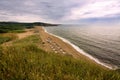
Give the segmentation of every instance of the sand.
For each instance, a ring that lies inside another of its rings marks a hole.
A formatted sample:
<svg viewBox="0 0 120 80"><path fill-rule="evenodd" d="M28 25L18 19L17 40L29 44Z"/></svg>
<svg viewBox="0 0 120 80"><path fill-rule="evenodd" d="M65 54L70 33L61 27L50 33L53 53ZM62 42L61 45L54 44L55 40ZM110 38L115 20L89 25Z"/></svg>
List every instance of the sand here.
<svg viewBox="0 0 120 80"><path fill-rule="evenodd" d="M96 63L94 60L90 59L84 55L80 53L69 44L64 42L60 39L54 36L49 34L46 32L45 31L42 27L43 26L37 26L35 27L37 31L38 29L41 38L42 40L42 44L44 45L43 48L45 51L54 52L59 54L63 54L72 56L77 59L84 60L87 62L89 62L89 63L97 65L101 67L105 68L105 67L101 65Z"/></svg>

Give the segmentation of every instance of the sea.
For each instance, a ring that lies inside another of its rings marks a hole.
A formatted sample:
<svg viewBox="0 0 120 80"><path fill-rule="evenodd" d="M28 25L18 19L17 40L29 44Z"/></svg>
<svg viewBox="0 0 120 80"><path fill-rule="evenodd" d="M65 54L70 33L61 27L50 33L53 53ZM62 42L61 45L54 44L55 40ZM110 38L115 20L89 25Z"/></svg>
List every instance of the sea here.
<svg viewBox="0 0 120 80"><path fill-rule="evenodd" d="M46 31L52 35L57 37L63 40L63 41L68 43L74 48L82 54L86 56L91 59L92 59L99 64L100 64L110 69L120 69L120 26L104 26L90 25L92 26L84 25L58 25L60 26L49 27L51 26L45 27L44 27Z"/></svg>

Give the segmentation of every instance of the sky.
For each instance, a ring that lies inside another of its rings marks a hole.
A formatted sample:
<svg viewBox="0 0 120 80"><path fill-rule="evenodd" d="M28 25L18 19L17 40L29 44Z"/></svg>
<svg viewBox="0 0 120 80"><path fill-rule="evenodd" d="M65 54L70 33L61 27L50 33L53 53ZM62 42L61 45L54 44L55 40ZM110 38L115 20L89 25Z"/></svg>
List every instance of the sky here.
<svg viewBox="0 0 120 80"><path fill-rule="evenodd" d="M0 21L7 21L30 22L40 22L57 23L69 24L94 23L120 23L120 0L0 0Z"/></svg>

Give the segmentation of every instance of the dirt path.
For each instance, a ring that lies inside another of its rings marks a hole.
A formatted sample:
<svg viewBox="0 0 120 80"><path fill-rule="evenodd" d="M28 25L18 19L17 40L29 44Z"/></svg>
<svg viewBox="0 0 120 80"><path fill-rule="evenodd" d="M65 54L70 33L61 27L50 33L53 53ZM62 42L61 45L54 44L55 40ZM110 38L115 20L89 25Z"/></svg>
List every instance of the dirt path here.
<svg viewBox="0 0 120 80"><path fill-rule="evenodd" d="M23 33L15 33L17 36L18 37L17 40L20 39L22 39L29 36L34 34L34 28L30 29L25 29L25 32ZM3 46L8 46L12 45L12 44L14 40L8 42L6 42L1 45Z"/></svg>
<svg viewBox="0 0 120 80"><path fill-rule="evenodd" d="M26 32L22 33L18 33L17 35L19 40L20 39L21 39L29 36L34 34L34 29L25 29Z"/></svg>

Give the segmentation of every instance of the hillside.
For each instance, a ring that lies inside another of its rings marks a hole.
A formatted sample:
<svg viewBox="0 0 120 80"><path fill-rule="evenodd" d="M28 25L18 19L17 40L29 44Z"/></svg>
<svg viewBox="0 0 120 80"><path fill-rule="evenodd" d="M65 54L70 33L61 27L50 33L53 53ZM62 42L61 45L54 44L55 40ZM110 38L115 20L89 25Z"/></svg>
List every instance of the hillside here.
<svg viewBox="0 0 120 80"><path fill-rule="evenodd" d="M41 48L43 45L42 41L40 37L40 34L36 33L35 34L25 38L19 39L15 39L12 43L12 45L8 45L6 46L0 45L0 80L120 80L120 71L118 70L114 71L106 69L104 69L96 65L88 63L86 61L79 59L80 60L75 59L71 56L65 55L57 54L53 52L47 52L45 51Z"/></svg>

